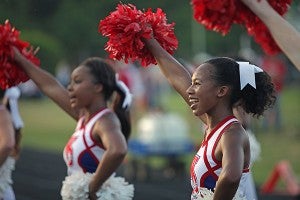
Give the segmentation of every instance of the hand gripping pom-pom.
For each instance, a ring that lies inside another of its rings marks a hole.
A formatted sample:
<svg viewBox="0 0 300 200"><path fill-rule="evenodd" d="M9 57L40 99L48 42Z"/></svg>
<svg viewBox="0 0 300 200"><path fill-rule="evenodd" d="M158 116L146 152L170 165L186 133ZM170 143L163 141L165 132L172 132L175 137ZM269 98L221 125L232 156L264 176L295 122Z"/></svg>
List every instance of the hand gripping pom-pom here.
<svg viewBox="0 0 300 200"><path fill-rule="evenodd" d="M118 4L116 11L111 12L107 17L100 21L98 30L103 36L108 37L108 41L105 46L105 50L109 53L110 58L118 60L123 60L127 63L130 61L140 61L142 66L147 66L151 64L156 64L156 61L145 45L144 40L152 37L156 38L161 45L171 54L177 49L178 43L173 30L174 24L167 24L166 16L161 9L157 9L157 13L153 13L151 9L149 9L145 12L140 11L133 5Z"/></svg>
<svg viewBox="0 0 300 200"><path fill-rule="evenodd" d="M145 19L146 23L151 25L153 32L153 36L168 53L173 54L175 54L174 53L178 46L178 41L175 35L174 30L175 23L168 24L167 21L166 14L161 10L163 9L158 8L156 12L152 12L152 9L148 9L145 13ZM148 57L147 59L145 55L145 57L142 61L142 65L145 66L151 64L156 64L156 62L154 58L150 52L145 47L145 53Z"/></svg>
<svg viewBox="0 0 300 200"><path fill-rule="evenodd" d="M10 25L10 23L7 19L4 24L5 25L0 24L0 70L0 88L5 89L20 84L18 83L26 82L29 78L22 69L18 67L16 63L13 60L14 53L12 47L14 46L29 60L35 64L39 66L39 59L35 57L34 52L32 48L28 42L23 41L19 39L20 32Z"/></svg>
<svg viewBox="0 0 300 200"><path fill-rule="evenodd" d="M206 29L221 33L222 35L226 35L230 31L232 24L239 24L245 26L249 35L253 36L254 39L261 47L267 54L276 54L281 51L275 42L267 28L260 19L241 2L238 0L191 0L191 4L193 9L194 15L194 19L199 23L203 25ZM288 10L288 6L291 4L291 0L269 0L270 5L281 15L285 14Z"/></svg>

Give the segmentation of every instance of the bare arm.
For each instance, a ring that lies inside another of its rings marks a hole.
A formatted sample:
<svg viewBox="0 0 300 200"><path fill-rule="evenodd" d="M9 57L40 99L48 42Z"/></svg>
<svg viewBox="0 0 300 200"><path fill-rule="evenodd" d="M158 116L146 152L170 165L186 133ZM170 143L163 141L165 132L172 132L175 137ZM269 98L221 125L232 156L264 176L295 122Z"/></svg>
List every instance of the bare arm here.
<svg viewBox="0 0 300 200"><path fill-rule="evenodd" d="M67 90L49 73L46 71L36 66L28 60L15 48L14 47L15 56L15 60L17 63L35 83L42 92L50 98L59 106L72 117L75 119L78 119L78 111L76 111L71 107Z"/></svg>
<svg viewBox="0 0 300 200"><path fill-rule="evenodd" d="M182 64L181 64L171 55L164 49L161 46L156 40L152 38L153 39L146 40L146 44L149 50L150 50L152 54L155 58L162 72L168 81L171 86L181 95L188 105L190 105L189 99L188 96L187 89L191 86L192 82L191 74L186 70ZM206 124L206 119L205 115L203 115L198 117Z"/></svg>
<svg viewBox="0 0 300 200"><path fill-rule="evenodd" d="M147 47L155 58L162 72L172 87L183 97L185 101L189 104L188 95L186 91L190 86L192 82L191 76L189 72L171 55L164 49L160 46L160 44L154 39L148 39L150 40L146 40Z"/></svg>
<svg viewBox="0 0 300 200"><path fill-rule="evenodd" d="M121 125L117 117L114 113L110 113L100 118L101 122L96 124L93 130L93 134L95 133L97 138L100 139L105 149L105 152L98 166L94 176L89 186L89 192L91 200L96 199L95 194L106 180L114 173L121 164L126 155L127 151L127 144L124 136L121 131Z"/></svg>
<svg viewBox="0 0 300 200"><path fill-rule="evenodd" d="M296 67L300 72L300 33L287 21L274 10L269 4L266 0L240 0L245 4L261 19L268 28L272 36L278 45L290 60Z"/></svg>
<svg viewBox="0 0 300 200"><path fill-rule="evenodd" d="M13 123L12 125L11 117L8 111L6 110L0 110L0 167L2 166L5 161L12 151L14 147L15 141Z"/></svg>
<svg viewBox="0 0 300 200"><path fill-rule="evenodd" d="M239 185L240 179L242 175L242 171L244 167L245 160L244 149L245 134L241 133L241 127L236 127L234 124L229 130L224 133L220 141L220 146L222 154L222 170L216 185L214 196L214 200L233 199Z"/></svg>

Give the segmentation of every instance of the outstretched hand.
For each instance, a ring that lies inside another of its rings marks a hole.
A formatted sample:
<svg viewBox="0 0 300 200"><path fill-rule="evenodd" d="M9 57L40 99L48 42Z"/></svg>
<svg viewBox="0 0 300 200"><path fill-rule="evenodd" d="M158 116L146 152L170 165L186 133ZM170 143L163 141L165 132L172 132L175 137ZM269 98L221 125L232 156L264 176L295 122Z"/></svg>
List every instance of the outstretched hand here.
<svg viewBox="0 0 300 200"><path fill-rule="evenodd" d="M27 59L20 51L17 47L13 46L12 49L14 54L13 59L17 62L18 62L22 59ZM38 47L33 51L33 55L35 56L38 52L40 48Z"/></svg>
<svg viewBox="0 0 300 200"><path fill-rule="evenodd" d="M91 181L88 187L89 188L88 195L89 200L97 200L98 198L96 194L96 193L98 189L95 189L93 181Z"/></svg>
<svg viewBox="0 0 300 200"><path fill-rule="evenodd" d="M13 59L18 63L22 60L20 59L24 59L24 57L19 50L18 48L17 50L17 48L13 46L12 48L14 53Z"/></svg>

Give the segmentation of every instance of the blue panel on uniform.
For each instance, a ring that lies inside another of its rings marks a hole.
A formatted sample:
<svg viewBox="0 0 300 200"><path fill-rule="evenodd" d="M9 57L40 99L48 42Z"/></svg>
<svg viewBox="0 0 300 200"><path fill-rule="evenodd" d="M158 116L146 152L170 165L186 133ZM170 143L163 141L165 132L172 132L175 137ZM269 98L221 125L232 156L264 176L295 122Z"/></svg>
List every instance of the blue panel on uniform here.
<svg viewBox="0 0 300 200"><path fill-rule="evenodd" d="M85 151L80 155L79 164L86 172L94 173L95 172L98 165L98 162L92 157L88 151Z"/></svg>
<svg viewBox="0 0 300 200"><path fill-rule="evenodd" d="M213 177L212 175L211 175L207 177L204 182L204 187L211 190L215 190L214 189L216 185L216 181Z"/></svg>

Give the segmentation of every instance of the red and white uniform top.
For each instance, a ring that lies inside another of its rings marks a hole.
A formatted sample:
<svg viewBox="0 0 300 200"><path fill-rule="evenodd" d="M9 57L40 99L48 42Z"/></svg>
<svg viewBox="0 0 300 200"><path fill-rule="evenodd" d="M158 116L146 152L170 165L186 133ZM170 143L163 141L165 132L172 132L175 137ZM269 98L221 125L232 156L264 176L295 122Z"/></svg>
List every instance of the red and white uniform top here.
<svg viewBox="0 0 300 200"><path fill-rule="evenodd" d="M81 171L85 173L87 172L94 173L96 170L99 163L100 162L105 151L104 147L96 143L92 136L92 130L95 122L105 114L112 111L109 109L105 109L98 112L86 123L84 123L84 119L83 117L78 120L77 125L75 131L69 140L64 149L63 154L64 159L68 168L68 176L76 172Z"/></svg>
<svg viewBox="0 0 300 200"><path fill-rule="evenodd" d="M237 119L233 116L228 116L220 122L202 142L200 148L194 158L190 169L191 179L191 185L193 190L192 192L191 199L197 199L199 192L200 188L206 188L209 190L214 191L218 179L222 169L222 163L216 159L215 155L215 151L219 141L226 129L230 127L234 123L239 123ZM249 172L249 168L243 170L243 174L240 183L240 190L244 190L244 183L247 178L247 172Z"/></svg>

